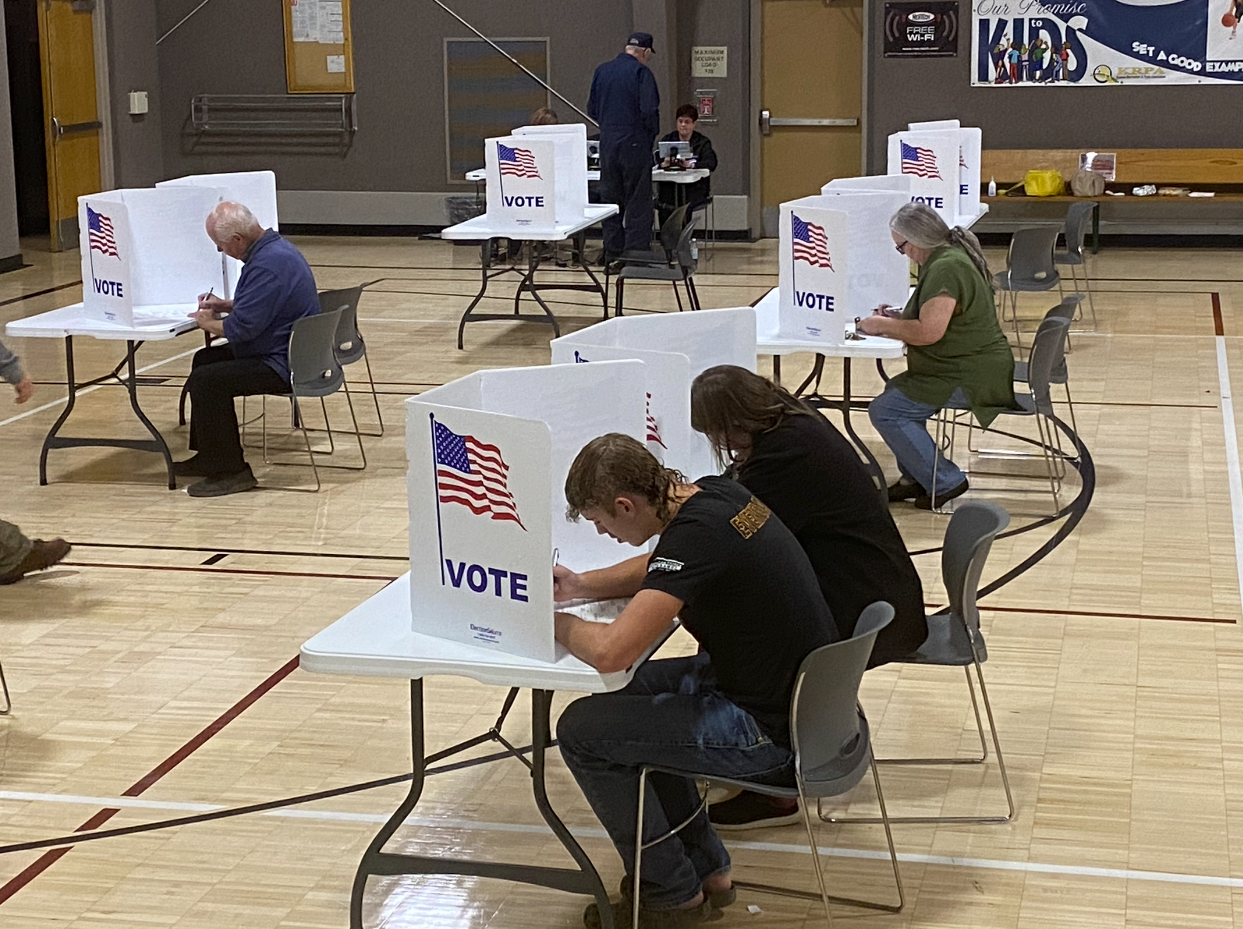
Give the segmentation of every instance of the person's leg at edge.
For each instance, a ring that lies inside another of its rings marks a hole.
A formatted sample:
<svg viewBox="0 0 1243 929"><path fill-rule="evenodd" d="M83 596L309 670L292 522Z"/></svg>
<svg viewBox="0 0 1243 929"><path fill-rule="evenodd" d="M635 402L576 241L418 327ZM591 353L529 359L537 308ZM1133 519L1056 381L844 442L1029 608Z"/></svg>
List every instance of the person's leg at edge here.
<svg viewBox="0 0 1243 929"><path fill-rule="evenodd" d="M191 378L201 368L210 365L234 360L233 349L229 344L204 347L196 352L192 359ZM189 427L189 440L188 447L192 452L199 448L192 406Z"/></svg>
<svg viewBox="0 0 1243 929"><path fill-rule="evenodd" d="M0 519L0 576L6 575L16 571L32 550L33 542L22 533L19 527Z"/></svg>
<svg viewBox="0 0 1243 929"><path fill-rule="evenodd" d="M624 177L621 162L621 152L617 144L612 143L605 149L602 145L601 162L600 199L602 203L618 205L619 212L602 221L602 236L605 258L613 259L625 249L625 237L623 219L625 209L624 186Z"/></svg>
<svg viewBox="0 0 1243 929"><path fill-rule="evenodd" d="M651 155L649 146L635 142L623 149L623 155L625 159L624 224L625 249L635 251L648 251L651 247L653 224L653 187L651 175Z"/></svg>
<svg viewBox="0 0 1243 929"><path fill-rule="evenodd" d="M648 662L624 692L581 699L568 707L558 723L558 738L564 759L628 868L633 861L639 772L643 764L658 764L732 777L781 777L791 769L792 753L767 738L749 715L715 692L706 656ZM705 887L709 892L728 888L729 857L708 820L704 810L682 831L645 851L640 896L645 909L671 909L695 903ZM648 842L689 818L701 802L693 780L657 775L650 780L643 835Z"/></svg>
<svg viewBox="0 0 1243 929"><path fill-rule="evenodd" d="M956 464L945 456L937 456L935 443L927 428L927 421L939 411L937 407L912 400L891 384L869 404L869 419L893 454L903 475L917 482L928 491L934 490L933 469L936 463L935 493L943 493L960 486L967 477ZM959 408L965 406L966 397L959 388L950 399L946 407Z"/></svg>

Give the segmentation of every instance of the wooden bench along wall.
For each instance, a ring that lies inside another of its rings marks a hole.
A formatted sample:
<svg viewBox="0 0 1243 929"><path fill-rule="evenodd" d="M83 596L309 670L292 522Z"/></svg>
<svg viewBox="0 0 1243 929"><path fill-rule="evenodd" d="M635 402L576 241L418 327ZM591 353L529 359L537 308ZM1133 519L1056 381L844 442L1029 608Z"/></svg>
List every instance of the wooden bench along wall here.
<svg viewBox="0 0 1243 929"><path fill-rule="evenodd" d="M1116 184L1147 184L1189 186L1200 184L1211 185L1243 185L1243 149L1117 149ZM1028 170L1044 169L1057 170L1068 180L1079 167L1080 150L1021 150L985 150L982 154L982 183L986 185L991 177L1004 187L1022 180Z"/></svg>

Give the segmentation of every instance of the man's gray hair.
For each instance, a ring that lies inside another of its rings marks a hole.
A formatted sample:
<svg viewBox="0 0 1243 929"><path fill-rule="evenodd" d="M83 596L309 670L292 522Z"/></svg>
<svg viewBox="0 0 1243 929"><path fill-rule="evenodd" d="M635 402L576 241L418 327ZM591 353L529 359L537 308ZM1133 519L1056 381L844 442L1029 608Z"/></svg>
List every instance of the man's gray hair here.
<svg viewBox="0 0 1243 929"><path fill-rule="evenodd" d="M215 207L212 214L215 218L215 234L218 241L226 241L234 235L238 235L244 238L254 238L256 232L262 232L262 227L252 212L243 204L227 201L219 204Z"/></svg>
<svg viewBox="0 0 1243 929"><path fill-rule="evenodd" d="M890 229L915 247L929 251L945 245L960 247L966 254L991 287L992 281L987 263L978 240L972 232L956 225L952 230L935 210L922 202L909 202L901 207L890 220Z"/></svg>

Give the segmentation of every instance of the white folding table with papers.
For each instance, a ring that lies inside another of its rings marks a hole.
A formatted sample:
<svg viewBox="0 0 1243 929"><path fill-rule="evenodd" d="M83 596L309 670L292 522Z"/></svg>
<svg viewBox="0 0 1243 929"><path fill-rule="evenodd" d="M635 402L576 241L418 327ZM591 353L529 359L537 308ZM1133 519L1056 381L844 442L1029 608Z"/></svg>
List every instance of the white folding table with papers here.
<svg viewBox="0 0 1243 929"><path fill-rule="evenodd" d="M626 671L602 675L558 646L557 659L548 663L412 631L409 572L302 645L300 667L311 672L407 679L410 683L412 777L408 794L367 848L357 869L350 900L350 928L361 929L363 897L368 877L407 874L455 874L509 880L594 896L599 904L605 929L612 929L608 895L593 864L555 812L547 796L545 770L547 750L553 746L550 711L555 690L584 694L611 692L627 686L639 664L664 643L673 626L649 650L640 661ZM423 790L428 765L489 741L503 746L502 758L516 758L530 770L535 803L542 817L578 867L572 868L386 852L383 847L412 813ZM487 732L426 756L422 680L439 675L459 676L510 689L496 724ZM513 746L500 731L520 688L532 689L532 743L529 749ZM584 617L606 621L619 613L625 601L605 601L576 608Z"/></svg>
<svg viewBox="0 0 1243 929"><path fill-rule="evenodd" d="M135 314L133 326L107 321L85 313L83 304L79 303L34 316L9 322L5 333L15 337L64 339L68 397L66 406L45 437L40 457L39 472L40 485L47 485L47 459L50 448L113 447L158 453L164 456L170 490L177 489L171 453L163 437L140 407L137 390L136 352L144 342L170 340L199 327L189 316L196 308L195 303L144 307ZM127 388L131 409L152 438L148 439L60 436L60 430L75 408L77 394L80 390L108 382L115 382ZM125 341L127 348L126 355L108 374L81 382L76 381L73 341L74 337L87 337L107 341Z"/></svg>

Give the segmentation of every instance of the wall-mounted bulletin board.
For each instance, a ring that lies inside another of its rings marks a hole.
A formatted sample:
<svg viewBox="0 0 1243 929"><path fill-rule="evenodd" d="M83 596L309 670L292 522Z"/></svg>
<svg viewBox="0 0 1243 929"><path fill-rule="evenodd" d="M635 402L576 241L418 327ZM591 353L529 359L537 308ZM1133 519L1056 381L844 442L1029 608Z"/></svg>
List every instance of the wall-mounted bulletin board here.
<svg viewBox="0 0 1243 929"><path fill-rule="evenodd" d="M354 93L354 87L349 0L283 0L285 33L285 50L288 93Z"/></svg>

